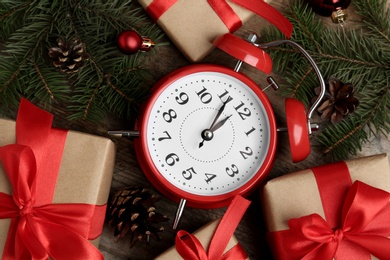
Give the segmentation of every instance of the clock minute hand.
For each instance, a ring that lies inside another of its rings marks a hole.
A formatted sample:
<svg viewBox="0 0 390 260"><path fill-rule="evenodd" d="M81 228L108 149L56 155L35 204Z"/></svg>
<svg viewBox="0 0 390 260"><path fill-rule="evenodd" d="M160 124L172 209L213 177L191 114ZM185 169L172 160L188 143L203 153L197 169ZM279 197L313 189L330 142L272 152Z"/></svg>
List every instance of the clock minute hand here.
<svg viewBox="0 0 390 260"><path fill-rule="evenodd" d="M212 133L224 125L226 122L232 115L230 115L217 123L210 129L206 129L203 131L202 132L201 137L202 135L202 140L199 144L199 148L203 146L204 141L208 141L212 140L213 136L215 135Z"/></svg>
<svg viewBox="0 0 390 260"><path fill-rule="evenodd" d="M212 129L218 119L224 110L226 105L232 98L229 95L229 98L224 102L223 103L223 104L219 110L211 125L209 129Z"/></svg>

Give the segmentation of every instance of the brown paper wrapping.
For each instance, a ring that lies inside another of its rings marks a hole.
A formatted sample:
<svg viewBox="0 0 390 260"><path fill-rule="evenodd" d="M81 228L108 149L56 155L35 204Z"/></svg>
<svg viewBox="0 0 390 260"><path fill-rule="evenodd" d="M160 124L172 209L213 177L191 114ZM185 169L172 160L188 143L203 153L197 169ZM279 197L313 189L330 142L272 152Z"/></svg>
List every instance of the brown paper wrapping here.
<svg viewBox="0 0 390 260"><path fill-rule="evenodd" d="M207 224L196 231L193 234L200 242L206 251L207 252L209 244L219 223L221 219L217 219ZM161 254L156 258L154 259L159 260L181 260L183 259L176 250L175 246L173 246ZM224 252L225 253L238 243L238 242L234 234L228 243L228 244Z"/></svg>
<svg viewBox="0 0 390 260"><path fill-rule="evenodd" d="M100 205L106 204L108 199L111 183L115 160L115 145L110 139L106 138L73 131L68 131L61 164L59 172L53 199L52 203L82 203ZM0 119L0 146L15 143L15 121ZM0 219L0 255L2 255L9 228L10 219ZM12 194L12 189L2 166L0 162L0 191L8 194ZM90 241L97 247L101 238Z"/></svg>
<svg viewBox="0 0 390 260"><path fill-rule="evenodd" d="M279 177L269 181L264 187L262 195L262 204L264 208L265 220L268 231L272 232L290 229L288 228L288 220L292 218L297 218L315 213L317 213L325 219L324 213L320 196L316 181L313 172L309 169L307 169ZM381 154L372 156L346 161L351 176L352 182L359 180L367 184L378 188L390 192L390 173L389 160L387 154Z"/></svg>
<svg viewBox="0 0 390 260"><path fill-rule="evenodd" d="M214 49L212 43L216 37L229 32L226 26L210 6L206 0L179 0L158 19L157 23L165 32L175 45L184 55L190 62L197 62L202 59ZM246 9L228 1L227 2L241 19L243 24L251 18L254 14ZM138 0L138 1L144 9L154 0Z"/></svg>

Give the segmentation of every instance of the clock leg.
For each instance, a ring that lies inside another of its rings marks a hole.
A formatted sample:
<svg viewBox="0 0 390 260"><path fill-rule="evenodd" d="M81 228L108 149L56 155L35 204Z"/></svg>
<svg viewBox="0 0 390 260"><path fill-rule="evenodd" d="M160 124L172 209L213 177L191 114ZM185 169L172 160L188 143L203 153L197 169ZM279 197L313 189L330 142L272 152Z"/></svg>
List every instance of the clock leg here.
<svg viewBox="0 0 390 260"><path fill-rule="evenodd" d="M124 137L139 137L139 131L126 131L121 130L117 131L108 131L108 134L115 136Z"/></svg>
<svg viewBox="0 0 390 260"><path fill-rule="evenodd" d="M186 199L181 199L178 206L175 217L173 224L173 230L176 230L177 227L181 218L183 212L185 207L186 201Z"/></svg>

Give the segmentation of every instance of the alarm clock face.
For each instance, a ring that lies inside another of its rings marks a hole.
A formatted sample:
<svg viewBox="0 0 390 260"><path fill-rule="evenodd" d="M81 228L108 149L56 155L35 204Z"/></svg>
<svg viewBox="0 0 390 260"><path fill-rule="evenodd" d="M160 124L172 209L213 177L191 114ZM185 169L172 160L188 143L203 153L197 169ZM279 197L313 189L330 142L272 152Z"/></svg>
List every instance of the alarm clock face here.
<svg viewBox="0 0 390 260"><path fill-rule="evenodd" d="M146 108L140 133L142 141L143 152L149 171L145 172L153 184L169 197L178 199L183 198L187 200L189 205L207 207L222 206L225 200L237 194L242 194L247 192L266 176L272 163L275 151L276 141L276 130L275 121L270 104L260 88L251 80L244 75L227 68L210 65L192 65L170 75L159 83Z"/></svg>

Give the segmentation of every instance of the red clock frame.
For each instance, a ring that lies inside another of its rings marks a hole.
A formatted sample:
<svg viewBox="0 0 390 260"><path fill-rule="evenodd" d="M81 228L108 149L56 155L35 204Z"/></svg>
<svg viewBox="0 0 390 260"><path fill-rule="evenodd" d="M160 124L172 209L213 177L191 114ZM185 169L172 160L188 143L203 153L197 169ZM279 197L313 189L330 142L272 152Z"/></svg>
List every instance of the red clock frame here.
<svg viewBox="0 0 390 260"><path fill-rule="evenodd" d="M271 105L267 97L259 86L251 79L245 75L230 68L212 64L194 64L179 69L167 75L155 84L151 91L151 96L145 105L137 125L139 129L140 136L134 140L135 151L142 170L152 185L164 195L174 201L178 201L181 199L187 199L187 206L199 208L216 208L226 206L230 203L232 197L238 194L244 196L254 190L268 174L273 164L276 151L277 139L277 130L274 113ZM191 194L176 187L165 179L155 166L148 151L147 140L147 123L152 107L163 91L169 86L182 77L199 72L217 72L229 75L238 79L250 87L259 98L263 105L269 121L270 129L270 144L263 164L255 175L247 183L235 190L225 194L209 196Z"/></svg>

